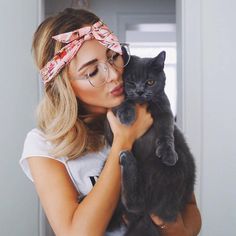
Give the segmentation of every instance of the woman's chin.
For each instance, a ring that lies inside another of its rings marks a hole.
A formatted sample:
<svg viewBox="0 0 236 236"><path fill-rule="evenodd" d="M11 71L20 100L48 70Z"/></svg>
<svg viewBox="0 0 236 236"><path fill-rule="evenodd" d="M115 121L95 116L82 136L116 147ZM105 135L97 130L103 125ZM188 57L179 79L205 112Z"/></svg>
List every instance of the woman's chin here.
<svg viewBox="0 0 236 236"><path fill-rule="evenodd" d="M110 108L115 107L119 105L124 101L125 97L126 96L122 95L121 96L113 98L109 107Z"/></svg>

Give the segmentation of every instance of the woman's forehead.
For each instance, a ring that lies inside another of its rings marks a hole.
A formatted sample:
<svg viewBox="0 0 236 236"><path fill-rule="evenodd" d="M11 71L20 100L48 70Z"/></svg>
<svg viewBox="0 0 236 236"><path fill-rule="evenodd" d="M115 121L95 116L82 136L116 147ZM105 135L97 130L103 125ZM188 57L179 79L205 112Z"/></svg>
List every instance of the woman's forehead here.
<svg viewBox="0 0 236 236"><path fill-rule="evenodd" d="M91 60L96 59L101 60L99 59L104 59L104 56L105 58L107 52L107 48L96 40L94 39L95 40L90 40L83 43L83 44L79 50L75 58L79 64L85 63Z"/></svg>

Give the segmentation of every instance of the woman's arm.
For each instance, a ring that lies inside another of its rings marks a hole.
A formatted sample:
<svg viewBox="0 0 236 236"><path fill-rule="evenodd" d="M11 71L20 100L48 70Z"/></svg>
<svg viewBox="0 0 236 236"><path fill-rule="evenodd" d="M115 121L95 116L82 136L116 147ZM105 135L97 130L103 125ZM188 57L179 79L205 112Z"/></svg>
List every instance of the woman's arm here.
<svg viewBox="0 0 236 236"><path fill-rule="evenodd" d="M103 170L98 180L90 193L84 199L75 212L72 223L73 227L72 230L73 232L80 231L82 234L70 234L73 235L89 235L93 236L98 235L104 235L104 232L110 220L119 199L120 191L120 183L121 175L119 161L119 154L121 150L126 149L131 149L132 144L123 144L120 142L114 142L107 160Z"/></svg>
<svg viewBox="0 0 236 236"><path fill-rule="evenodd" d="M196 199L194 194L193 193L191 201L189 202L184 210L181 215L183 220L184 225L186 229L186 230L190 236L195 236L199 234L201 227L201 217L199 209L198 210Z"/></svg>
<svg viewBox="0 0 236 236"><path fill-rule="evenodd" d="M57 236L102 236L104 233L119 199L120 191L120 181L121 177L119 161L119 154L121 150L127 149L131 149L134 140L142 135L149 128L152 123L152 117L147 113L146 108L139 106L136 122L130 128L120 124L112 114L108 112L108 117L114 136L114 140L108 158L101 174L96 184L83 201L79 205L77 202L77 192L72 182L64 165L55 160L37 157L31 157L28 159L31 171L39 198L52 228Z"/></svg>
<svg viewBox="0 0 236 236"><path fill-rule="evenodd" d="M162 235L165 236L196 236L199 234L201 227L201 217L196 201L195 196L193 193L191 201L187 204L184 210L181 214L178 215L176 222L172 223L165 223L160 220L159 217L152 215L151 217L153 221L156 225L164 225L163 229L162 230Z"/></svg>

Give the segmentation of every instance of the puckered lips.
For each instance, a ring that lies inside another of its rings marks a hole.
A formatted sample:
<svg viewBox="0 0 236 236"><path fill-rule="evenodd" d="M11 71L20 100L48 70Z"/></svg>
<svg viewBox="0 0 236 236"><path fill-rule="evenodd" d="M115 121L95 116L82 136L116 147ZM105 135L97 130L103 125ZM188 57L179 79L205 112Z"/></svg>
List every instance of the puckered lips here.
<svg viewBox="0 0 236 236"><path fill-rule="evenodd" d="M119 96L123 94L124 90L123 83L120 84L113 89L112 89L110 93L114 96Z"/></svg>

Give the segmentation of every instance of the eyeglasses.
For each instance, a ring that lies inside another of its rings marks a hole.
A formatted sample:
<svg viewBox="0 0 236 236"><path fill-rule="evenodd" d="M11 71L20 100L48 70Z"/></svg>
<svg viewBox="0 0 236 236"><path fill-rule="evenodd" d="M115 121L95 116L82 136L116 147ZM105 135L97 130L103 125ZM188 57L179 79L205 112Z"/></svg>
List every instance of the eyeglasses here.
<svg viewBox="0 0 236 236"><path fill-rule="evenodd" d="M121 44L123 55L121 55L118 53L112 51L111 50L112 54L105 62L99 61L98 61L86 67L86 75L80 78L75 79L77 80L88 80L89 82L92 86L97 88L102 86L105 84L109 77L109 66L111 66L118 71L121 71L129 62L130 58L129 45L125 43Z"/></svg>

